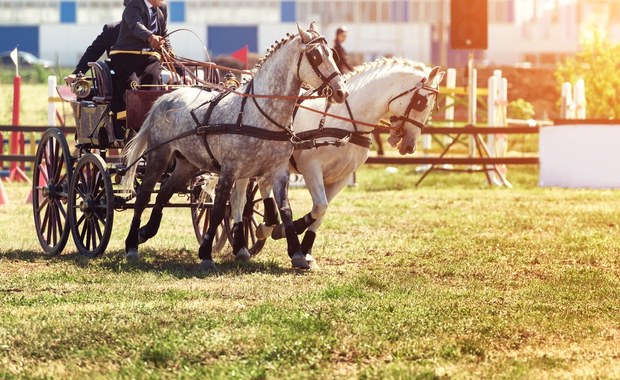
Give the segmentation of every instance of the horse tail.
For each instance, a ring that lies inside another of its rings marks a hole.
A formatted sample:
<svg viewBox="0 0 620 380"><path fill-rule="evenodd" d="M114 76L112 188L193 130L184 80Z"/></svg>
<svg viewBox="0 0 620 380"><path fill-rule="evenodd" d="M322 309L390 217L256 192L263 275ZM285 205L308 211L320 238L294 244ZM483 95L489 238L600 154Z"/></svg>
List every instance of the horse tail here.
<svg viewBox="0 0 620 380"><path fill-rule="evenodd" d="M154 113L155 105L150 111L149 111L145 120L141 127L140 131L129 141L126 144L123 150L124 161L127 165L131 165L123 177L123 187L129 190L133 190L133 185L136 175L138 164L137 163L147 150L148 146L150 132L155 123Z"/></svg>

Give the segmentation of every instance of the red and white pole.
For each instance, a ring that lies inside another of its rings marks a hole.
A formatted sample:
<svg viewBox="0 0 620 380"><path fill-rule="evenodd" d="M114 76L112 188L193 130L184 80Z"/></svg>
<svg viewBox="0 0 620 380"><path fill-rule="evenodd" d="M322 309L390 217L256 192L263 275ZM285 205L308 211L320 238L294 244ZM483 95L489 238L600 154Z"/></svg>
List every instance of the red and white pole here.
<svg viewBox="0 0 620 380"><path fill-rule="evenodd" d="M13 84L13 101L12 124L14 126L19 126L20 120L21 88L21 78L18 71L18 67L16 64L16 73ZM24 143L24 136L23 132L12 132L11 139L11 155L18 155ZM13 180L31 182L22 169L18 165L15 161L10 164L10 173L9 180Z"/></svg>

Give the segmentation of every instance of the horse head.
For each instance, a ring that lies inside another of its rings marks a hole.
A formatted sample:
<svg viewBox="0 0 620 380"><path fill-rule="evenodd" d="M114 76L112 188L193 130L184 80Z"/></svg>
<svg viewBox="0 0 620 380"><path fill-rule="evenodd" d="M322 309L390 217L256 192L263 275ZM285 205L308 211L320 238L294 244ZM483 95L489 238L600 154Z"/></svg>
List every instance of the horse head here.
<svg viewBox="0 0 620 380"><path fill-rule="evenodd" d="M297 76L302 83L304 83L317 90L318 93L327 97L330 102L343 103L348 95L348 90L337 67L332 49L330 49L324 36L319 33L313 21L307 31L302 29L297 23L301 44L301 51L299 59L297 63Z"/></svg>
<svg viewBox="0 0 620 380"><path fill-rule="evenodd" d="M412 153L416 150L417 141L435 105L438 92L439 83L442 81L445 72L440 71L440 67L437 66L432 69L428 75L419 75L414 87L405 90L391 99L388 106L391 116L390 120L392 124L388 141L391 145L398 148L401 155Z"/></svg>

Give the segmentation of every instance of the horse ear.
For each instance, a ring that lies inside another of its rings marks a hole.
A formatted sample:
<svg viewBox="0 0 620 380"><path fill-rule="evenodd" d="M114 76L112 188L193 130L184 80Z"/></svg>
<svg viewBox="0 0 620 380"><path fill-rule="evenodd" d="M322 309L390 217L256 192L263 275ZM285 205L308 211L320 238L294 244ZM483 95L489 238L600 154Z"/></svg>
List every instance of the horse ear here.
<svg viewBox="0 0 620 380"><path fill-rule="evenodd" d="M316 22L312 21L310 25L309 30L313 31L317 33L319 33L316 25Z"/></svg>
<svg viewBox="0 0 620 380"><path fill-rule="evenodd" d="M436 75L435 80L435 82L438 86L441 83L445 74L445 71L441 71Z"/></svg>
<svg viewBox="0 0 620 380"><path fill-rule="evenodd" d="M440 67L439 66L434 66L428 76L428 82L430 82L432 83L440 69Z"/></svg>
<svg viewBox="0 0 620 380"><path fill-rule="evenodd" d="M298 22L297 25L298 31L303 43L306 43L311 40L311 37L309 33L301 28Z"/></svg>

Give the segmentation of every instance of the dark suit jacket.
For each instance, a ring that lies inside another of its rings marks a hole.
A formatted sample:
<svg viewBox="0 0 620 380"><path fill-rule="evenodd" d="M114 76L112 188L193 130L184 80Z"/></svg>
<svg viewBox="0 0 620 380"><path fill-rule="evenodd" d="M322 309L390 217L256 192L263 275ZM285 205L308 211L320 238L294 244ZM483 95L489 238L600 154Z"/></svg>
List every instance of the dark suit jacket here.
<svg viewBox="0 0 620 380"><path fill-rule="evenodd" d="M352 66L348 63L347 54L343 47L342 46L338 41L339 40L335 40L334 45L334 49L336 52L338 56L339 60L337 61L337 65L341 73L345 73L349 71L353 71L353 70Z"/></svg>
<svg viewBox="0 0 620 380"><path fill-rule="evenodd" d="M112 46L118 38L120 29L120 21L104 25L102 32L98 35L89 47L88 47L76 66L76 67L72 74L76 74L79 72L85 73L89 69L88 62L95 62L102 56L104 52L108 54Z"/></svg>
<svg viewBox="0 0 620 380"><path fill-rule="evenodd" d="M120 26L120 33L118 39L111 50L141 50L150 48L148 41L149 36L153 33L148 29L149 21L149 15L150 11L146 6L143 0L131 0L126 6L123 12L123 16ZM157 9L158 21L158 26L157 35L164 36L167 34L167 6L164 4Z"/></svg>

